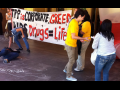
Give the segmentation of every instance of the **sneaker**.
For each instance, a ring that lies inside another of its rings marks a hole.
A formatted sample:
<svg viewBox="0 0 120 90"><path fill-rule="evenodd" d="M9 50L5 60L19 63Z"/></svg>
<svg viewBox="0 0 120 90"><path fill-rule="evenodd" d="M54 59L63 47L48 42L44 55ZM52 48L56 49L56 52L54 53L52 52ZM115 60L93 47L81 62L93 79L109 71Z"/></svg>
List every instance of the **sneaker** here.
<svg viewBox="0 0 120 90"><path fill-rule="evenodd" d="M30 53L30 50L28 48L27 51L28 52Z"/></svg>
<svg viewBox="0 0 120 90"><path fill-rule="evenodd" d="M66 77L67 80L72 81L77 81L77 79L72 76L68 77Z"/></svg>
<svg viewBox="0 0 120 90"><path fill-rule="evenodd" d="M18 48L20 49L16 49L17 51L22 50L24 49L22 48Z"/></svg>
<svg viewBox="0 0 120 90"><path fill-rule="evenodd" d="M63 72L66 73L68 72L64 69ZM73 73L70 74L73 75Z"/></svg>
<svg viewBox="0 0 120 90"><path fill-rule="evenodd" d="M4 59L3 62L3 63L7 64L5 63L12 63L6 59Z"/></svg>
<svg viewBox="0 0 120 90"><path fill-rule="evenodd" d="M73 69L78 72L82 72L84 70L78 70L77 68Z"/></svg>

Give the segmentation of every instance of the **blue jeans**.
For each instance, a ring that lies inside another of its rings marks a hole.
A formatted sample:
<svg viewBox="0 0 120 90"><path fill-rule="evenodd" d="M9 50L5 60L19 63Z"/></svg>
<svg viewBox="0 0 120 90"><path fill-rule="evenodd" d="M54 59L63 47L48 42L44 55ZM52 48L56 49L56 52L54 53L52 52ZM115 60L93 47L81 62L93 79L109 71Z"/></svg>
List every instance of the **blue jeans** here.
<svg viewBox="0 0 120 90"><path fill-rule="evenodd" d="M95 64L95 81L101 81L101 73L103 69L103 81L108 81L109 74L109 70L110 70L112 66L115 61L116 57L116 54L112 54L107 56L103 56L97 55L97 56Z"/></svg>
<svg viewBox="0 0 120 90"><path fill-rule="evenodd" d="M8 59L8 61L10 61L18 57L19 55L19 53L15 52L12 52L8 53L8 54L3 56L4 59Z"/></svg>
<svg viewBox="0 0 120 90"><path fill-rule="evenodd" d="M18 35L20 35L21 34L22 36L21 30L20 32L16 32L16 29L20 28L18 27L19 28L14 28L12 31L14 35L14 40L19 47L19 48L23 48L22 47L19 41L18 40ZM23 40L25 44L27 49L29 49L29 43L28 45L26 34L24 38L23 39Z"/></svg>
<svg viewBox="0 0 120 90"><path fill-rule="evenodd" d="M18 57L19 55L19 53L17 52L11 52L5 48L1 50L0 53L0 58L2 55L4 59L8 59L8 61L10 61Z"/></svg>

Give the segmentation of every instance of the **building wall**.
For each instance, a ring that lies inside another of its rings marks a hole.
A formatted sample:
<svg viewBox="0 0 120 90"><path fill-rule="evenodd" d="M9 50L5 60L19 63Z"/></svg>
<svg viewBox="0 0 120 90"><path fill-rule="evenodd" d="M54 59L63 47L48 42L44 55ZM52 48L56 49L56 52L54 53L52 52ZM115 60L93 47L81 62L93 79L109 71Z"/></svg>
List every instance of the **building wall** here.
<svg viewBox="0 0 120 90"><path fill-rule="evenodd" d="M33 11L33 8L24 8L24 10Z"/></svg>

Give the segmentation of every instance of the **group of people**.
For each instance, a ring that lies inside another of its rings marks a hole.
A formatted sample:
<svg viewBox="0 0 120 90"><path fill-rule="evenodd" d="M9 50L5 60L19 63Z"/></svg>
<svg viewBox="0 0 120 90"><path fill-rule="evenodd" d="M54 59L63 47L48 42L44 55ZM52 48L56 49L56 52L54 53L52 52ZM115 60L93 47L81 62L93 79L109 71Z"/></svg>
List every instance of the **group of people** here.
<svg viewBox="0 0 120 90"><path fill-rule="evenodd" d="M12 21L11 17L12 19L11 12L10 8L7 8L6 18L7 22L6 27L6 31L9 33L7 35L3 35L7 38L9 38L9 46L4 48L4 50L3 48L1 52L0 50L0 56L3 56L4 60L4 63L8 63L12 60L18 57L21 49L22 51L23 49L19 41L17 40L22 38L20 37L22 37L27 49L27 53L28 51L30 54L29 43L27 41L28 34L27 33L27 29L25 28L20 27L14 28L12 28L12 23L11 19ZM11 49L12 39L13 36L14 38L14 40L19 47L19 48L14 51Z"/></svg>
<svg viewBox="0 0 120 90"><path fill-rule="evenodd" d="M85 54L88 47L90 43L91 39L91 23L90 16L87 11L88 10L83 10L79 8L76 8L74 12L74 15L69 23L67 31L67 37L65 43L65 49L67 53L69 60L65 67L63 71L64 72L66 73L66 79L70 81L77 81L77 79L73 77L73 73L72 71L74 63L76 62L76 68L73 69L77 72L79 72L84 71L85 67ZM95 81L100 81L101 79L101 73L103 69L103 79L104 81L108 81L109 74L109 70L110 70L112 66L115 61L116 57L116 50L114 46L114 36L112 32L111 33L112 22L109 20L107 19L103 21L100 27L99 31L94 37L93 43L92 46L93 49L98 49L97 54L97 56L95 64ZM8 28L7 28L10 34L9 35L9 46L0 51L0 56L3 56L4 60L4 63L8 63L12 60L19 56L20 50L24 50L23 49L19 41L17 40L20 39L22 37L25 44L28 52L30 52L29 45L27 41L27 36L26 29L21 27L13 28L12 27L11 17L10 8L8 8L7 11L6 16L6 20L8 20ZM16 43L19 47L16 51L14 51L11 49L12 39L13 35Z"/></svg>
<svg viewBox="0 0 120 90"><path fill-rule="evenodd" d="M78 72L80 72L84 70L85 68L85 54L88 47L90 43L91 39L91 23L90 16L87 11L88 10L83 10L79 8L76 8L74 12L74 16L73 17L69 23L67 31L67 37L65 43L65 49L67 53L69 60L65 67L63 71L64 72L66 73L66 79L70 81L77 81L77 79L73 77L73 74L72 69L75 62L76 62L76 68L74 70ZM92 46L93 49L98 49L97 54L97 56L95 64L95 81L101 81L101 73L103 69L103 79L104 81L108 81L109 73L109 71L115 61L116 57L116 50L114 46L114 36L112 32L111 33L112 22L109 20L107 19L103 21L100 27L99 31L94 37L93 43Z"/></svg>

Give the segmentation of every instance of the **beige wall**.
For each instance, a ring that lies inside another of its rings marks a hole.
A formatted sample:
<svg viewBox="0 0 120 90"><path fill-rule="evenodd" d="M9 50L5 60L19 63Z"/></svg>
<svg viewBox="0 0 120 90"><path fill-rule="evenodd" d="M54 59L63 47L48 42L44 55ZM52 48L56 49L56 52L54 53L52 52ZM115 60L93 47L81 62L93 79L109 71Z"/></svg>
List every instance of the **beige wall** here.
<svg viewBox="0 0 120 90"><path fill-rule="evenodd" d="M33 8L33 11L41 12L45 12L45 8Z"/></svg>
<svg viewBox="0 0 120 90"><path fill-rule="evenodd" d="M92 8L86 8L86 9L88 12L90 16L91 19L92 13Z"/></svg>
<svg viewBox="0 0 120 90"><path fill-rule="evenodd" d="M90 15L90 19L92 15L92 8L86 8L86 9ZM71 10L72 9L72 16L73 14L73 13L75 9L75 8L63 8L66 10Z"/></svg>
<svg viewBox="0 0 120 90"><path fill-rule="evenodd" d="M45 8L24 8L24 10L33 11L42 12L46 12L48 10Z"/></svg>
<svg viewBox="0 0 120 90"><path fill-rule="evenodd" d="M24 10L33 11L33 8L24 8Z"/></svg>

